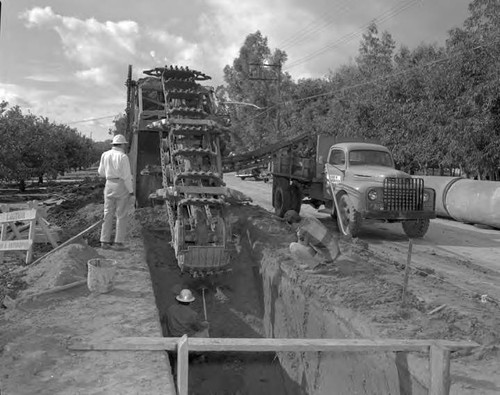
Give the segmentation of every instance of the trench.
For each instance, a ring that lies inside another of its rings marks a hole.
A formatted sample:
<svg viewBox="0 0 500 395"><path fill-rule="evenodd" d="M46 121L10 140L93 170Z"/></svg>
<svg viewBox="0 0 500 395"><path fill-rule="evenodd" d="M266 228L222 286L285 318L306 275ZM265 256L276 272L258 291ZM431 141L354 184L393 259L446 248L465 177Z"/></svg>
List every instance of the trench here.
<svg viewBox="0 0 500 395"><path fill-rule="evenodd" d="M143 232L146 259L149 267L164 337L168 335L165 323L165 315L168 308L172 303L176 303L175 296L180 288L189 288L196 298L191 307L203 318L202 287L206 287L205 297L211 337L232 338L252 338L263 337L261 292L258 277L258 269L244 256L240 257L238 266L233 273L215 278L209 278L203 281L180 274L173 249L169 246L169 234L165 232L148 230ZM297 395L305 393L297 383L293 382L281 366L275 353L230 352L230 353L213 352L200 354L190 355L189 376L189 394L202 394L261 395L266 394L287 395ZM171 365L175 367L175 355L169 355ZM220 295L224 295L227 300L220 300Z"/></svg>
<svg viewBox="0 0 500 395"><path fill-rule="evenodd" d="M365 338L362 326L347 310L326 307L315 299L311 289L302 285L293 270L288 270L287 257L279 250L290 241L290 235L264 211L253 207L240 208L231 210L238 220L232 231L241 236L241 251L234 260L232 273L222 276L215 276L200 280L181 274L177 266L173 249L169 245L169 234L163 230L143 230L144 245L164 337L168 335L164 321L166 310L174 302L179 288L189 288L197 299L191 305L203 318L202 288L205 288L206 305L211 337L242 338L272 337L281 338ZM189 372L189 394L278 394L359 394L376 395L403 394L414 395L427 394L427 389L409 374L408 355L387 353L306 352L268 353L217 352L204 354L202 359L197 355L190 359ZM169 355L172 363L176 357Z"/></svg>

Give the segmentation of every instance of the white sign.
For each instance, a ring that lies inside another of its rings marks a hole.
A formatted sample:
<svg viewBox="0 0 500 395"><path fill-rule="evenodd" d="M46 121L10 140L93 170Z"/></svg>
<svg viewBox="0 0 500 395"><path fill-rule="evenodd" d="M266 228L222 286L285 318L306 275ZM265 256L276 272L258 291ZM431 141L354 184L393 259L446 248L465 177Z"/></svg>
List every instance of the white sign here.
<svg viewBox="0 0 500 395"><path fill-rule="evenodd" d="M29 210L24 210L8 212L4 213L0 213L0 223L4 223L20 221L25 221L32 220L36 219L36 215L37 213L36 209L33 209Z"/></svg>
<svg viewBox="0 0 500 395"><path fill-rule="evenodd" d="M13 240L11 241L4 241L0 242L0 251L6 251L23 250L29 250L32 244L32 240Z"/></svg>

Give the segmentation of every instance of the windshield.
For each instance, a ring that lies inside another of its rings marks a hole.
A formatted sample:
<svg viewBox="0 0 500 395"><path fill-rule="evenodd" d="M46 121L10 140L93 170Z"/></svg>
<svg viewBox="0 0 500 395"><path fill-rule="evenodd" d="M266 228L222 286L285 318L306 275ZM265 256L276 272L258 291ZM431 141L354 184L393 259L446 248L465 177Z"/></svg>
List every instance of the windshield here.
<svg viewBox="0 0 500 395"><path fill-rule="evenodd" d="M391 156L388 152L383 151L367 150L354 150L349 153L349 166L370 165L390 167L394 167L393 162Z"/></svg>

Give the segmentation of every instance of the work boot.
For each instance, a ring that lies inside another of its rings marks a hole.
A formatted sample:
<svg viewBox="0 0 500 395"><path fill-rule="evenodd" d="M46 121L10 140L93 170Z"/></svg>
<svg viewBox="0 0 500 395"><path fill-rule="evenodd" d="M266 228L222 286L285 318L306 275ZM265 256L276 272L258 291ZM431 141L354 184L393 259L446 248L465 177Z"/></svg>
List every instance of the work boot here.
<svg viewBox="0 0 500 395"><path fill-rule="evenodd" d="M108 242L101 242L101 248L106 249L110 249L112 245L112 243Z"/></svg>

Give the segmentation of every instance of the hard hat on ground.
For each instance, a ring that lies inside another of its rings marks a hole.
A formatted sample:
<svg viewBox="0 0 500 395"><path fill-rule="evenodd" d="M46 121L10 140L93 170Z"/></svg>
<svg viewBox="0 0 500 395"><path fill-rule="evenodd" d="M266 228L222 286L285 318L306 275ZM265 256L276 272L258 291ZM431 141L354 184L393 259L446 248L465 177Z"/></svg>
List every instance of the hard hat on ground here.
<svg viewBox="0 0 500 395"><path fill-rule="evenodd" d="M299 214L294 210L288 210L284 215L285 222L292 223L300 222L301 220L301 218Z"/></svg>
<svg viewBox="0 0 500 395"><path fill-rule="evenodd" d="M195 300L194 296L193 296L191 291L188 289L182 289L179 295L176 296L176 299L181 302L189 303Z"/></svg>
<svg viewBox="0 0 500 395"><path fill-rule="evenodd" d="M118 134L114 136L112 141L112 145L121 145L126 144L128 143L123 135L119 134Z"/></svg>

